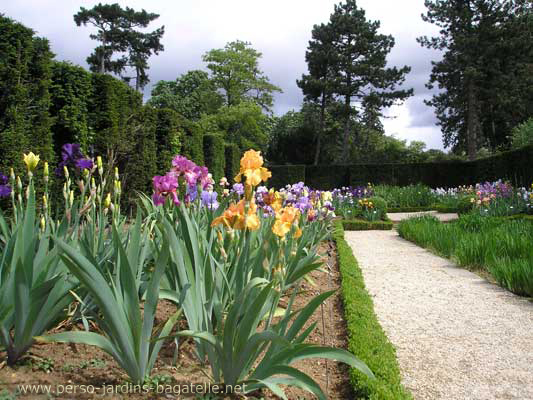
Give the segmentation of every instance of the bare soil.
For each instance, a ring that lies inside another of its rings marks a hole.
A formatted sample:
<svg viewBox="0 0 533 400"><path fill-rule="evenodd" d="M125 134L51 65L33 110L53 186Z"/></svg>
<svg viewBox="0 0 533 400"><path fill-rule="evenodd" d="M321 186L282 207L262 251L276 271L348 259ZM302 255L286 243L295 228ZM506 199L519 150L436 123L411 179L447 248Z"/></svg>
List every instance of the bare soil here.
<svg viewBox="0 0 533 400"><path fill-rule="evenodd" d="M183 394L132 393L131 388L127 388L128 377L112 358L98 348L84 345L73 345L57 343L38 343L31 348L28 354L14 367L5 366L5 353L0 353L0 400L19 398L30 399L144 399L167 398L172 399L193 398L194 396ZM177 346L171 341L164 344L152 373L153 384L174 385L209 382L208 369L203 370L194 354L194 345L190 339L180 339L176 365L172 364ZM308 342L337 347L346 348L346 329L343 317L344 313L340 291L336 291L312 316L307 325L317 322L317 327L309 337ZM329 399L351 399L348 369L345 365L322 359L312 359L298 362L293 365L313 378L320 385ZM313 283L305 281L301 284L300 293L295 302L295 308L304 307L316 294L340 288L340 277L337 265L335 247L331 242L324 242L320 248L324 263L323 269L310 274ZM176 311L176 307L170 302L163 300L158 304L157 323L163 322ZM20 385L50 385L51 394L42 393L45 387L41 386L39 394L23 394L20 389ZM305 391L295 388L285 388L289 399L311 399L315 397ZM263 391L247 398L278 399L267 391ZM82 326L71 326L63 324L53 331L82 330ZM184 320L179 323L179 329L187 328Z"/></svg>

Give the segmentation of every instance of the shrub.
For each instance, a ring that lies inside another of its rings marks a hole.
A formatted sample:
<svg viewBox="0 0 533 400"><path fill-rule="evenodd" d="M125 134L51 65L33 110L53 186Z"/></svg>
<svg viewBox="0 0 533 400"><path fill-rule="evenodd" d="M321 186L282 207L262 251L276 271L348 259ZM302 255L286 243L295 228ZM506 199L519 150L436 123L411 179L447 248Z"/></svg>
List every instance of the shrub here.
<svg viewBox="0 0 533 400"><path fill-rule="evenodd" d="M514 128L511 133L511 147L514 149L518 149L528 145L533 145L533 118L529 118L528 120Z"/></svg>
<svg viewBox="0 0 533 400"><path fill-rule="evenodd" d="M180 129L180 116L174 111L170 109L157 109L157 122L155 134L156 135L157 155L157 170L159 174L162 174L170 168L172 158L176 155L180 153L182 145L182 139Z"/></svg>
<svg viewBox="0 0 533 400"><path fill-rule="evenodd" d="M273 187L278 189L283 187L288 184L292 184L298 182L304 182L306 178L306 166L302 165L289 165L285 166L268 166L272 173L272 177L269 181L269 186Z"/></svg>

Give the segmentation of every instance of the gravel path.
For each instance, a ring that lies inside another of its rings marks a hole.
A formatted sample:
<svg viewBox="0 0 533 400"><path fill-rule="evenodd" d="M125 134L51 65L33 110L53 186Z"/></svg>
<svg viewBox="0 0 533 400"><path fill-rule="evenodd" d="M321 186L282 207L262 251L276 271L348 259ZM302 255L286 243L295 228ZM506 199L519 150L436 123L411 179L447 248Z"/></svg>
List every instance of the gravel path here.
<svg viewBox="0 0 533 400"><path fill-rule="evenodd" d="M452 263L404 240L394 231L366 231L346 232L346 238L352 248L362 270L367 288L373 299L377 316L389 338L396 348L404 385L411 391L416 399L481 399L533 399L533 301L512 294L468 271L457 267Z"/></svg>

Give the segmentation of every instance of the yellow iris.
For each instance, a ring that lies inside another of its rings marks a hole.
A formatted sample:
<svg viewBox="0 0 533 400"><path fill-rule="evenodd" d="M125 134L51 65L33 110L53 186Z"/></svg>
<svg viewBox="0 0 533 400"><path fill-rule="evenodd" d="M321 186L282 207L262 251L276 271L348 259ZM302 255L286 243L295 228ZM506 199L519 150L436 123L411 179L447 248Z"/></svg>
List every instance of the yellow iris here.
<svg viewBox="0 0 533 400"><path fill-rule="evenodd" d="M211 226L222 225L229 228L240 230L257 230L260 226L260 221L258 215L256 214L257 208L255 202L250 202L247 213L245 207L245 201L241 200L239 203L230 205L220 217L215 218L212 222Z"/></svg>
<svg viewBox="0 0 533 400"><path fill-rule="evenodd" d="M40 160L40 159L39 155L36 155L32 152L25 154L23 159L26 165L29 172L30 172L34 171Z"/></svg>
<svg viewBox="0 0 533 400"><path fill-rule="evenodd" d="M291 206L287 206L279 211L276 215L276 220L272 228L273 233L282 238L284 238L290 231L293 224L297 228L294 234L294 238L299 238L302 234L301 229L297 226L300 215L300 211L296 208Z"/></svg>
<svg viewBox="0 0 533 400"><path fill-rule="evenodd" d="M241 182L243 175L246 179L245 184L251 186L255 186L259 185L262 181L266 181L268 179L272 176L270 171L263 167L263 159L259 151L251 150L245 151L245 153L240 162L240 170L239 174L235 178L235 182Z"/></svg>

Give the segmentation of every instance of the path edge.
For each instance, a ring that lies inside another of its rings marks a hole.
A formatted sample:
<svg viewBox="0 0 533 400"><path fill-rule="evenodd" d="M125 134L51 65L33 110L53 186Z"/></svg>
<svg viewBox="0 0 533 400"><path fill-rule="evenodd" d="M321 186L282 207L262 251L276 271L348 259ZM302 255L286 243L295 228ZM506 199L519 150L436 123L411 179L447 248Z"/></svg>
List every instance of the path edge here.
<svg viewBox="0 0 533 400"><path fill-rule="evenodd" d="M376 376L376 380L371 380L355 369L350 369L350 381L358 399L413 399L412 395L401 384L401 376L395 348L387 337L380 324L374 311L374 304L365 286L363 275L351 248L345 239L342 221L333 221L333 229L332 236L337 248L337 258L341 279L341 287L348 338L348 350L366 363Z"/></svg>

